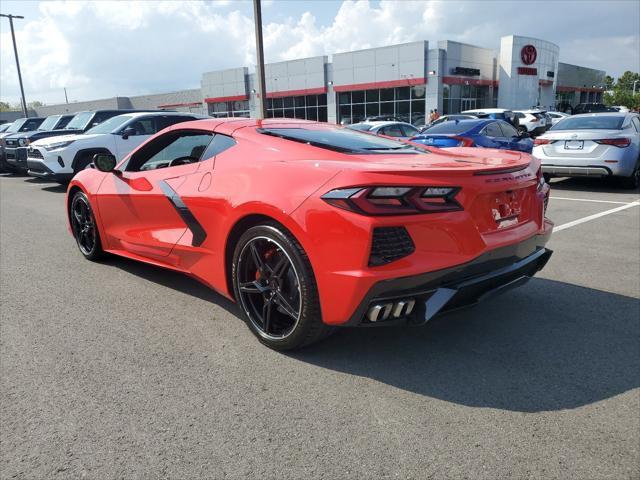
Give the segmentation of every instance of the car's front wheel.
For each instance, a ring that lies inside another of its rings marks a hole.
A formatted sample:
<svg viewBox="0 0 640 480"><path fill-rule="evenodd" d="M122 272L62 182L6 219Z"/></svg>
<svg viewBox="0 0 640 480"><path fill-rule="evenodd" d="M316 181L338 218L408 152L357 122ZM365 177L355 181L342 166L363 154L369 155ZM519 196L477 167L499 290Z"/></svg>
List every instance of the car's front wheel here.
<svg viewBox="0 0 640 480"><path fill-rule="evenodd" d="M320 304L316 282L308 257L299 243L286 229L275 223L267 223L249 228L240 238L235 248L232 266L232 274L235 297L246 318L246 323L260 341L271 348L279 350L289 350L299 348L317 341L329 334L332 329L322 322Z"/></svg>
<svg viewBox="0 0 640 480"><path fill-rule="evenodd" d="M89 201L85 193L81 191L77 191L73 197L69 209L69 216L73 234L79 249L83 256L88 259L94 261L99 259L104 255L94 214Z"/></svg>

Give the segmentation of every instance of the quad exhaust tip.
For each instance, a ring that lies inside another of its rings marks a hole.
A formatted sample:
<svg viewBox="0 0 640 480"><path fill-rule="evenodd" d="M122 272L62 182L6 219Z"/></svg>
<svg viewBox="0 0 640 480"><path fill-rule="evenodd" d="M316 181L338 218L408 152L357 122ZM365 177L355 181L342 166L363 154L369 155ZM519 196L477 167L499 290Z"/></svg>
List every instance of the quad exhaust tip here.
<svg viewBox="0 0 640 480"><path fill-rule="evenodd" d="M372 305L367 312L367 319L371 322L375 322L388 320L390 318L398 318L409 315L412 312L415 305L415 299L404 299L399 301L384 303L380 303Z"/></svg>

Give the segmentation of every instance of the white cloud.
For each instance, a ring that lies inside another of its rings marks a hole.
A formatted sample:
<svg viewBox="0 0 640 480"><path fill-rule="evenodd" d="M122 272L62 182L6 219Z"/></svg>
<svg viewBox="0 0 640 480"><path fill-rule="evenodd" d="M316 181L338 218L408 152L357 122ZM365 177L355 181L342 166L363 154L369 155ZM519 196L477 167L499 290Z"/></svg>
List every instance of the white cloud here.
<svg viewBox="0 0 640 480"><path fill-rule="evenodd" d="M251 2L198 2L151 1L133 2L57 1L39 3L38 16L19 25L18 41L28 99L55 103L63 100L62 88L67 86L71 99L83 100L118 95L132 95L198 87L202 72L253 64L256 58ZM339 5L330 21L319 24L318 19L324 8L335 8L333 3L307 2L304 11L296 4L297 11L282 20L267 22L264 27L266 61L277 61L425 39L432 41L450 39L498 49L501 35L518 34L547 39L560 45L562 61L600 68L618 75L628 68L638 70L640 34L640 2L591 2L587 8L580 2L554 2L551 16L545 2L513 1L397 1L383 0L378 3L348 0ZM4 29L1 35L0 59L2 76L0 83L2 99L17 102L18 90L10 34ZM293 5L290 1L265 1L268 12L289 12ZM592 25L594 17L598 19L597 35L584 25Z"/></svg>

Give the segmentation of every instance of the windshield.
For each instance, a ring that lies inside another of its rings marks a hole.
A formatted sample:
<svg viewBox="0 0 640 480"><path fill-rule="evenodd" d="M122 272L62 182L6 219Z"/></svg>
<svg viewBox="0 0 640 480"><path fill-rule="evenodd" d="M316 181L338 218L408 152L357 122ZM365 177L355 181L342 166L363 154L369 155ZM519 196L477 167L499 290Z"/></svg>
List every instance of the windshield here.
<svg viewBox="0 0 640 480"><path fill-rule="evenodd" d="M597 116L578 117L569 117L559 121L557 124L549 129L554 131L563 130L601 129L616 130L620 130L624 120L624 116Z"/></svg>
<svg viewBox="0 0 640 480"><path fill-rule="evenodd" d="M466 121L453 120L439 123L432 126L428 128L421 133L426 134L456 134L468 131L475 126L475 122L470 124Z"/></svg>
<svg viewBox="0 0 640 480"><path fill-rule="evenodd" d="M18 132L20 129L28 119L24 118L25 119L19 119L14 121L9 127L6 131L6 132L13 133Z"/></svg>
<svg viewBox="0 0 640 480"><path fill-rule="evenodd" d="M90 134L103 134L110 133L118 129L132 118L130 116L121 115L113 117L90 129L85 133Z"/></svg>
<svg viewBox="0 0 640 480"><path fill-rule="evenodd" d="M296 128L275 128L257 129L263 134L275 136L289 140L344 153L387 153L392 152L414 154L427 152L404 143L353 130L348 128L329 127L316 129Z"/></svg>
<svg viewBox="0 0 640 480"><path fill-rule="evenodd" d="M60 115L55 115L57 116L53 116L47 117L39 127L38 130L43 131L48 131L53 129L61 117Z"/></svg>
<svg viewBox="0 0 640 480"><path fill-rule="evenodd" d="M76 114L72 119L67 125L64 129L84 130L94 114L93 112L81 112Z"/></svg>

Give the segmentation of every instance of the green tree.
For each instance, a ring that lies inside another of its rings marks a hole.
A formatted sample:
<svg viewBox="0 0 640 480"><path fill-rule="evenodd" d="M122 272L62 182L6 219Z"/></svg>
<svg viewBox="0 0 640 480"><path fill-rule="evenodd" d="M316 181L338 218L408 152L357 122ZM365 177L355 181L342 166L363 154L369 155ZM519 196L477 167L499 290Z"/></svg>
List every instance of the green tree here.
<svg viewBox="0 0 640 480"><path fill-rule="evenodd" d="M618 89L633 91L633 87L634 81L637 81L636 86L636 93L640 92L640 73L633 72L629 71L625 71L622 76L617 79L616 88L620 88Z"/></svg>
<svg viewBox="0 0 640 480"><path fill-rule="evenodd" d="M604 103L608 105L625 106L631 109L636 110L640 109L640 73L626 71L617 81L614 85L613 88L604 95ZM635 96L633 93L634 82L636 82L636 89Z"/></svg>
<svg viewBox="0 0 640 480"><path fill-rule="evenodd" d="M9 111L13 110L9 103L0 101L0 111Z"/></svg>
<svg viewBox="0 0 640 480"><path fill-rule="evenodd" d="M615 80L612 76L606 75L605 80L605 84L607 92L608 91L613 90L613 89L615 85Z"/></svg>
<svg viewBox="0 0 640 480"><path fill-rule="evenodd" d="M35 109L33 108L44 106L44 104L40 101L36 101L38 100L30 102L26 105L31 109Z"/></svg>

